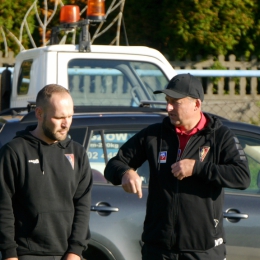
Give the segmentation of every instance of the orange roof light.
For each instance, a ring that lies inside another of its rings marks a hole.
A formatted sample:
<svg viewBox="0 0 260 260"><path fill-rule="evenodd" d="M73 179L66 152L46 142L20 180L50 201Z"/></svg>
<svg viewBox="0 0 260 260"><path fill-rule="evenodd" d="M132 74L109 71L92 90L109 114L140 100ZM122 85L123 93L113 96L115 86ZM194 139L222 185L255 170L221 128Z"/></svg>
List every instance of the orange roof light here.
<svg viewBox="0 0 260 260"><path fill-rule="evenodd" d="M60 23L74 23L79 21L80 19L80 13L79 6L75 5L66 5L62 7L60 13Z"/></svg>
<svg viewBox="0 0 260 260"><path fill-rule="evenodd" d="M105 0L88 0L87 2L88 6L87 11L87 19L95 21L103 21L105 18Z"/></svg>

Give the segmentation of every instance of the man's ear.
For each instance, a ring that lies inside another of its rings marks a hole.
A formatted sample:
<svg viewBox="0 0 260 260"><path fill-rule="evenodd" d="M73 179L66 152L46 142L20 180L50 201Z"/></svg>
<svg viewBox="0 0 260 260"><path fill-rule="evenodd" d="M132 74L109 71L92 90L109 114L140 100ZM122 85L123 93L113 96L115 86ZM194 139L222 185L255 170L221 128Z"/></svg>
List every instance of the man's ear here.
<svg viewBox="0 0 260 260"><path fill-rule="evenodd" d="M195 110L201 109L201 107L202 103L200 99L196 99L195 104Z"/></svg>
<svg viewBox="0 0 260 260"><path fill-rule="evenodd" d="M40 107L36 107L35 110L35 115L38 120L42 120L43 118L43 109Z"/></svg>

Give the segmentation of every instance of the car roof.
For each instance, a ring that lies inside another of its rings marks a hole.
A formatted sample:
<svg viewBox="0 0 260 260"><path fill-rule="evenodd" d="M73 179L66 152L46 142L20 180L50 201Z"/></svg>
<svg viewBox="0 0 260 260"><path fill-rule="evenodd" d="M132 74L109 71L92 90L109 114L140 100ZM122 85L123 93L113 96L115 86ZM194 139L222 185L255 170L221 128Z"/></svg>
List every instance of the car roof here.
<svg viewBox="0 0 260 260"><path fill-rule="evenodd" d="M130 107L106 106L108 107L100 106L74 106L74 115L73 126L81 126L86 125L86 117L88 120L88 126L109 125L123 125L123 124L128 126L132 124L141 125L148 125L156 122L160 122L163 117L167 116L166 108L156 108L150 107L146 105L142 107ZM31 124L37 123L34 111L28 112L28 108L22 108L8 109L1 112L0 115L0 125L10 124L23 125L22 128L24 128L24 124L28 125ZM217 116L218 115L210 114L219 118L223 123L223 124L232 129L260 134L260 127L251 124L231 121L225 118ZM99 120L102 116L102 121Z"/></svg>

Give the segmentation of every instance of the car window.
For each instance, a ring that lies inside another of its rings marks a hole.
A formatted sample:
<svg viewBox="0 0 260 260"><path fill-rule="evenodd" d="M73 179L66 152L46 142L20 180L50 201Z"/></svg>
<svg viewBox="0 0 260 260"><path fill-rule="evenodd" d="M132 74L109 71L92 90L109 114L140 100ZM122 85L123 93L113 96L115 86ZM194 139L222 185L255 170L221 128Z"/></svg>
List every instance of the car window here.
<svg viewBox="0 0 260 260"><path fill-rule="evenodd" d="M138 61L135 62L122 60L107 60L73 59L68 64L68 74L69 88L75 105L109 106L139 106L141 100L155 100L162 97L153 94L153 91L157 89L164 89L168 82L169 81L162 70L157 66L151 63Z"/></svg>
<svg viewBox="0 0 260 260"><path fill-rule="evenodd" d="M246 154L248 160L251 178L251 182L249 187L245 190L240 190L226 189L228 192L237 193L258 194L260 195L260 139L243 135L237 135L238 138Z"/></svg>
<svg viewBox="0 0 260 260"><path fill-rule="evenodd" d="M19 72L18 80L17 85L17 95L24 95L28 94L29 89L31 72L32 68L33 60L25 60L21 65Z"/></svg>
<svg viewBox="0 0 260 260"><path fill-rule="evenodd" d="M134 69L142 81L150 95L154 99L158 101L165 101L165 99L164 95L155 95L152 93L156 90L161 90L165 89L167 84L168 84L168 80L163 73L158 67L153 64L145 62L130 62L131 67Z"/></svg>
<svg viewBox="0 0 260 260"><path fill-rule="evenodd" d="M83 146L85 145L86 136L87 132L87 128L83 127L84 128L80 127L82 128L70 128L69 133L70 138L75 141L79 143Z"/></svg>
<svg viewBox="0 0 260 260"><path fill-rule="evenodd" d="M100 177L94 179L94 181L98 182L103 181L102 176L104 175L104 171L107 161L116 155L120 147L139 130L127 130L129 131L123 130L102 130L100 131L93 131L91 137L88 147L87 151L90 162L91 167L94 173ZM143 184L147 184L149 177L149 173L148 164L146 161L137 171L143 180Z"/></svg>

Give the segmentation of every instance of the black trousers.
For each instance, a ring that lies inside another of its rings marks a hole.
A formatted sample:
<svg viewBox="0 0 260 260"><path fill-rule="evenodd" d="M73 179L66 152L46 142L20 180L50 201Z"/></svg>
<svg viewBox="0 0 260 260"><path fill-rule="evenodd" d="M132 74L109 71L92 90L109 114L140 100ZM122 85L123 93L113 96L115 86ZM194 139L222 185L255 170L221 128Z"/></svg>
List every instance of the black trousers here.
<svg viewBox="0 0 260 260"><path fill-rule="evenodd" d="M173 250L166 250L149 245L145 244L144 244L142 248L142 260L226 260L226 248L224 244L222 244L206 251L200 252L177 252Z"/></svg>

